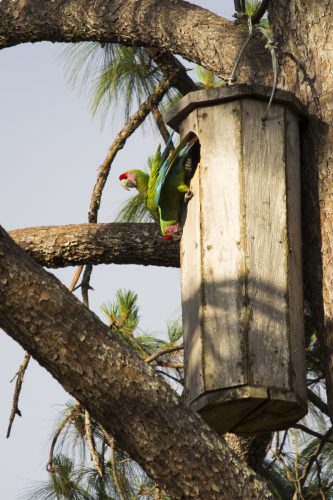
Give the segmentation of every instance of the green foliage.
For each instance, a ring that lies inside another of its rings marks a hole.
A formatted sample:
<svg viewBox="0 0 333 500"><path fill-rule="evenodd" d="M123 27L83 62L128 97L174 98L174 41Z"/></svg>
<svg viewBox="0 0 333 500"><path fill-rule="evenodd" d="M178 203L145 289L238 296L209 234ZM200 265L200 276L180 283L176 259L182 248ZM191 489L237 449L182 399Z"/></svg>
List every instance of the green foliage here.
<svg viewBox="0 0 333 500"><path fill-rule="evenodd" d="M63 435L58 444L63 451L65 445L73 458L60 454L53 456L53 470L47 482L37 484L24 498L31 500L36 499L80 499L92 500L97 498L101 500L121 499L119 487L127 499L143 499L152 500L156 498L165 499L169 498L162 492L157 493L157 487L125 452L116 447L113 461L112 451L105 440L104 430L96 422L92 421L92 430L97 454L103 466L103 476L98 475L96 468L86 466L86 459L89 455L85 433L84 410L78 403L73 402L68 404L62 415L62 420L71 415L62 431ZM275 433L272 447L266 459L260 468L260 472L269 483L277 499L286 500L298 499L311 500L322 498L333 498L333 485L331 472L333 468L333 448L332 437L327 434L330 427L329 419L311 404L309 415L301 421L302 425L317 432L319 436L314 436L295 428ZM137 296L133 291L119 290L114 301L103 305L102 309L107 318L113 335L118 335L159 373L182 382L182 350L177 348L182 338L182 325L179 320L168 323L164 339L139 331L139 313L137 303ZM316 346L316 332L313 331L307 343L308 350ZM77 450L79 445L84 452L79 464L76 466ZM324 393L316 383L313 388L319 397ZM69 447L69 437L73 441ZM325 441L319 435L326 436ZM115 472L117 479L115 483Z"/></svg>
<svg viewBox="0 0 333 500"><path fill-rule="evenodd" d="M247 0L245 4L245 11L248 16L253 16L257 10L260 4L261 4L261 0Z"/></svg>
<svg viewBox="0 0 333 500"><path fill-rule="evenodd" d="M221 79L212 72L206 69L199 65L196 65L196 71L199 78L199 82L198 86L201 88L206 89L213 88L217 88L225 85L225 81Z"/></svg>
<svg viewBox="0 0 333 500"><path fill-rule="evenodd" d="M310 405L310 413L300 422L311 430L316 430L318 437L313 436L296 428L292 428L287 431L275 433L274 442L270 454L270 458L266 459L261 471L263 475L272 485L277 497L283 499L306 499L333 498L333 484L331 471L333 466L333 443L319 437L321 435L325 436L330 427L328 420L322 413L314 412Z"/></svg>
<svg viewBox="0 0 333 500"><path fill-rule="evenodd" d="M121 210L118 213L115 219L116 222L139 222L137 223L146 222L152 222L155 220L147 207L145 201L143 197L140 193L138 193L131 197L123 203Z"/></svg>
<svg viewBox="0 0 333 500"><path fill-rule="evenodd" d="M50 473L48 481L39 482L32 486L22 497L28 500L92 500L92 497L89 496L79 480L79 474L77 470L75 470L74 462L67 457L62 455L56 455L53 462L54 468L54 472Z"/></svg>
<svg viewBox="0 0 333 500"><path fill-rule="evenodd" d="M96 447L96 453L102 465L103 472L102 477L94 467L86 467L86 458L89 454L85 425L84 409L76 402L67 405L57 429L62 432L56 444L63 450L67 445L68 453L72 452L72 459L62 454L54 455L52 460L53 470L50 474L48 482L35 486L25 498L34 499L65 499L108 500L121 498L123 491L127 499L140 499L167 498L162 492L158 492L155 484L125 452L117 447L113 450L98 422L92 422L92 431ZM105 120L109 111L115 112L122 103L125 118L150 95L154 87L161 79L162 73L143 48L129 47L113 44L90 43L72 45L65 53L70 81L82 89L89 89L93 114L100 112ZM333 449L332 436L327 436L330 425L327 417L315 406L311 404L309 415L300 423L312 431L318 432L318 437L296 428L275 433L272 447L261 468L260 472L270 484L277 498L284 500L300 498L306 499L333 498ZM182 384L182 350L178 349L182 336L182 326L180 321L169 322L164 339L140 331L137 296L133 291L118 290L115 301L102 305L102 310L108 320L111 334L117 335L144 360L165 376ZM311 389L322 399L325 392L325 384L322 380L322 363L316 329L312 326L306 329L306 346L309 382ZM151 221L152 217L141 195L137 194L126 202L117 217L117 221ZM202 67L196 66L201 88L215 88L224 85L224 81ZM246 14L252 17L261 2L257 0L247 0L246 5ZM179 94L171 91L161 107L166 108L171 101L179 98ZM270 30L267 18L259 23L269 37ZM79 446L81 450L81 459L78 467L75 461ZM152 167L152 159L148 159L148 168Z"/></svg>
<svg viewBox="0 0 333 500"><path fill-rule="evenodd" d="M112 332L120 336L124 342L134 350L141 357L145 359L157 352L161 350L176 346L182 336L183 331L181 322L178 320L172 322L168 322L167 327L166 340L159 339L155 336L146 333L142 334L138 334L138 322L139 320L137 302L137 295L131 291L118 290L115 301L101 306L101 310L107 318ZM169 360L173 357L169 355ZM165 356L162 357L165 361Z"/></svg>
<svg viewBox="0 0 333 500"><path fill-rule="evenodd" d="M88 91L93 115L100 111L103 124L110 111L114 113L120 110L122 104L124 121L127 121L131 113L152 93L154 88L160 81L162 77L162 73L144 49L140 47L129 47L119 44L109 44L102 45L93 41L70 45L63 51L62 57L65 61L69 81L81 90ZM171 89L166 96L166 100L171 99L177 92Z"/></svg>
<svg viewBox="0 0 333 500"><path fill-rule="evenodd" d="M262 2L261 0L247 0L245 6L245 10L247 15L249 16L253 16ZM273 36L272 35L267 17L265 17L260 20L259 26L263 28L267 33L269 36Z"/></svg>
<svg viewBox="0 0 333 500"><path fill-rule="evenodd" d="M123 498L134 500L144 499L149 500L157 499L164 500L169 499L144 472L124 451L117 447L115 442L111 443L112 437L107 435L97 422L91 419L90 427L95 448L94 452L99 462L102 475L95 466L87 466L87 459L91 454L91 449L88 443L86 429L85 410L78 402L70 401L61 414L54 433L53 442L56 437L57 454L52 453L49 477L47 481L34 484L22 497L27 500L66 500L117 500ZM114 301L107 304L102 304L102 311L107 317L112 335L119 335L128 346L133 349L144 359L155 356L151 365L157 368L162 365L165 370L173 371L172 364L176 359L178 363L182 361L182 347L175 352L163 352L163 350L177 346L182 337L182 326L179 320L168 323L165 340L160 339L155 336L140 332L138 328L139 318L136 293L128 290L119 290ZM77 453L80 448L81 454Z"/></svg>
<svg viewBox="0 0 333 500"><path fill-rule="evenodd" d="M102 311L108 319L110 328L112 332L115 332L123 337L128 336L132 336L135 329L137 328L138 322L137 294L131 291L118 290L116 294L116 300L112 303L104 304L100 307Z"/></svg>

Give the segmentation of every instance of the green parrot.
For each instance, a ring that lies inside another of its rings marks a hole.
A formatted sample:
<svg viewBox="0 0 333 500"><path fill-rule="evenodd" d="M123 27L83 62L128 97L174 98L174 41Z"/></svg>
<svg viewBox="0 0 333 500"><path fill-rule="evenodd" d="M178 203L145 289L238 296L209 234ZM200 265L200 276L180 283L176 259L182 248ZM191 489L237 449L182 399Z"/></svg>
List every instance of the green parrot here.
<svg viewBox="0 0 333 500"><path fill-rule="evenodd" d="M178 233L180 229L179 221L180 211L180 204L183 196L190 197L189 189L185 182L185 163L189 156L194 145L199 139L192 133L188 133L173 152L172 147L172 135L170 138L162 154L160 144L153 158L150 162L150 175L140 170L129 170L119 176L119 179L125 189L136 188L142 197L148 209L155 219L159 220L161 229L164 239L168 240Z"/></svg>

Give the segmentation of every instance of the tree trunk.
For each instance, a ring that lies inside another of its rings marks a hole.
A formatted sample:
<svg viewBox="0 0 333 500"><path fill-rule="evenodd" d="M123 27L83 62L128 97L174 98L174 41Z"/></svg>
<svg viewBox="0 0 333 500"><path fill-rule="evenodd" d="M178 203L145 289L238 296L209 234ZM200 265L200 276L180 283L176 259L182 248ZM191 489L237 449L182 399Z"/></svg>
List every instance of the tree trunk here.
<svg viewBox="0 0 333 500"><path fill-rule="evenodd" d="M332 1L276 0L270 2L270 17L279 52L279 87L295 92L309 109L309 120L302 126L304 271L306 282L306 294L316 318L324 355L329 392L329 405L333 416L333 236L333 181L332 172L333 146L332 113L332 78L331 63L333 54ZM54 41L84 41L117 42L154 48L179 54L215 72L222 77L228 77L241 47L247 35L247 28L238 26L201 8L180 0L114 0L110 2L103 0L75 0L46 2L42 0L1 0L0 5L0 48L26 42L45 40ZM239 80L264 83L264 75L268 74L270 66L269 55L260 39L252 41L251 50L247 50L242 61ZM23 344L32 344L31 350L35 352L35 342L33 332L37 332L36 341L41 341L41 334L37 327L45 312L41 306L30 329L21 330L20 308L25 306L18 300L15 315L8 298L1 306L1 317L6 319L9 332ZM52 364L52 370L61 379L61 375L56 366L67 352L58 346L56 350L39 350L38 358L43 365ZM12 288L26 287L24 294L30 297L29 304L33 304L32 295L27 294L31 283L22 278L23 269L16 275L20 280ZM66 327L61 320L56 335L42 342L61 342L61 329ZM148 472L155 478L154 465L155 455L148 452ZM162 484L166 484L168 474L172 477L173 472L166 472L165 465ZM180 494L178 489L176 495L187 495L186 485ZM239 493L234 493L228 498L240 498ZM161 435L168 436L168 424ZM186 435L190 443L195 433ZM149 443L150 437L144 431L143 436ZM172 456L167 463L172 467L174 460ZM208 492L203 497L214 498ZM134 440L134 459L137 448ZM25 320L31 316L25 311ZM51 296L44 304L48 307ZM240 480L238 492L243 488ZM166 447L163 442L161 448L164 452ZM16 317L18 326L13 325ZM192 489L194 497L197 491Z"/></svg>
<svg viewBox="0 0 333 500"><path fill-rule="evenodd" d="M187 408L172 388L114 334L90 311L79 302L56 278L45 271L11 240L0 227L0 326L25 349L61 383L106 430L114 436L119 445L137 461L154 480L174 498L190 499L273 498L266 486L246 465L239 461L227 446L198 416Z"/></svg>
<svg viewBox="0 0 333 500"><path fill-rule="evenodd" d="M303 233L305 289L305 294L311 305L312 312L316 319L318 331L320 337L328 387L328 395L331 418L333 422L333 119L332 93L333 85L333 75L331 67L333 58L333 0L310 1L306 2L299 0L279 0L271 3L270 16L279 50L280 77L279 86L294 92L308 108L309 114L307 122L303 124L301 137L302 141Z"/></svg>
<svg viewBox="0 0 333 500"><path fill-rule="evenodd" d="M179 241L173 240L165 241L162 236L159 225L150 223L111 223L109 224L83 224L60 226L48 226L27 228L11 231L10 235L21 248L42 265L51 268L91 264L126 264L149 265L172 267L179 267Z"/></svg>

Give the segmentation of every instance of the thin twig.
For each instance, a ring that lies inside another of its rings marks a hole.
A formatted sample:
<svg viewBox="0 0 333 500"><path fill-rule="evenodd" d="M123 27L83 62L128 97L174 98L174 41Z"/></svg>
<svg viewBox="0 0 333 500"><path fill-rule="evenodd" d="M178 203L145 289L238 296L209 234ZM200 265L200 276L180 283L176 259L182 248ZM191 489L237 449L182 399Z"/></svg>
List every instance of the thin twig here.
<svg viewBox="0 0 333 500"><path fill-rule="evenodd" d="M97 223L98 214L103 190L110 172L112 163L117 154L124 146L127 140L142 123L151 111L153 107L157 106L171 86L171 82L175 75L175 72L167 74L155 88L153 92L144 103L140 106L138 110L130 119L118 135L109 149L107 154L103 162L99 168L98 174L91 198L88 216L88 223ZM87 266L82 284L86 287L82 290L83 302L88 305L88 297L89 283L92 269Z"/></svg>
<svg viewBox="0 0 333 500"><path fill-rule="evenodd" d="M161 370L156 369L155 372L168 377L169 378L180 384L182 384L182 379L178 379L172 375L171 375L168 373Z"/></svg>
<svg viewBox="0 0 333 500"><path fill-rule="evenodd" d="M85 266L85 268L81 284L81 290L83 302L84 305L89 308L89 290L92 289L90 285L90 278L92 273L93 267L93 266L89 264Z"/></svg>
<svg viewBox="0 0 333 500"><path fill-rule="evenodd" d="M8 438L10 437L11 429L16 415L22 416L21 412L18 407L18 404L21 391L25 372L28 366L31 357L29 353L26 352L22 363L19 368L18 372L11 382L17 377L15 388L13 396L12 408L9 419L9 423L6 436Z"/></svg>
<svg viewBox="0 0 333 500"><path fill-rule="evenodd" d="M54 471L53 462L53 457L55 446L60 435L63 430L68 423L75 418L76 414L73 408L60 423L55 432L51 443L51 447L50 448L48 461L46 466L46 470L51 473L55 472ZM76 407L80 407L80 403L76 402Z"/></svg>
<svg viewBox="0 0 333 500"><path fill-rule="evenodd" d="M262 18L268 8L269 0L262 0L261 4L259 6L251 18L253 24L258 24Z"/></svg>
<svg viewBox="0 0 333 500"><path fill-rule="evenodd" d="M72 291L75 289L78 281L82 272L84 266L82 265L80 266L78 266L73 277L72 281L69 287L69 290Z"/></svg>
<svg viewBox="0 0 333 500"><path fill-rule="evenodd" d="M295 424L294 423L293 428L298 429L304 432L321 440L322 439L324 438L324 435L310 429L302 424ZM325 441L332 443L333 443L333 438L329 438Z"/></svg>
<svg viewBox="0 0 333 500"><path fill-rule="evenodd" d="M126 497L122 488L117 469L116 458L116 444L114 439L112 437L112 446L110 446L111 451L110 460L111 465L112 469L112 473L113 479L119 494L121 500L126 500Z"/></svg>
<svg viewBox="0 0 333 500"><path fill-rule="evenodd" d="M330 416L328 406L324 401L310 389L308 387L307 391L307 395L310 402L317 407L320 411L328 416Z"/></svg>
<svg viewBox="0 0 333 500"><path fill-rule="evenodd" d="M288 432L288 431L287 429L284 433L283 438L278 450L277 449L278 455L281 455L285 442L287 438Z"/></svg>
<svg viewBox="0 0 333 500"><path fill-rule="evenodd" d="M116 442L114 438L102 427L103 435L109 447L111 452L109 461L111 466L113 480L118 491L121 500L126 500L126 496L124 492L120 481L119 476L116 465Z"/></svg>
<svg viewBox="0 0 333 500"><path fill-rule="evenodd" d="M304 472L301 477L300 482L301 486L303 486L310 472L313 465L317 459L322 450L325 445L330 439L333 431L333 427L331 427L322 437L315 450L311 456L305 468Z"/></svg>
<svg viewBox="0 0 333 500"><path fill-rule="evenodd" d="M307 380L307 384L308 386L316 384L325 378L324 377L323 375L320 376L314 379L309 379Z"/></svg>
<svg viewBox="0 0 333 500"><path fill-rule="evenodd" d="M153 354L145 359L146 362L149 363L159 357L165 354L177 351L183 350L183 345L178 345L180 346L175 346L167 348L162 349Z"/></svg>
<svg viewBox="0 0 333 500"><path fill-rule="evenodd" d="M90 208L88 218L89 222L93 223L97 223L97 215L101 200L102 192L111 168L112 163L116 155L124 146L127 140L138 127L140 126L151 111L152 107L157 105L161 100L170 87L175 73L172 73L162 79L160 83L155 88L153 93L148 98L139 108L137 112L133 115L118 135L109 149L107 154L103 162L99 168L96 182L93 191L90 204Z"/></svg>
<svg viewBox="0 0 333 500"><path fill-rule="evenodd" d="M166 145L168 143L170 136L170 135L159 110L158 106L153 106L151 111L155 122L158 129ZM171 150L174 150L174 146L172 144L171 146Z"/></svg>
<svg viewBox="0 0 333 500"><path fill-rule="evenodd" d="M103 476L103 471L100 464L100 458L96 449L96 447L92 431L91 420L89 412L85 409L85 429L86 437L91 457L95 466L96 470L98 474L102 479Z"/></svg>

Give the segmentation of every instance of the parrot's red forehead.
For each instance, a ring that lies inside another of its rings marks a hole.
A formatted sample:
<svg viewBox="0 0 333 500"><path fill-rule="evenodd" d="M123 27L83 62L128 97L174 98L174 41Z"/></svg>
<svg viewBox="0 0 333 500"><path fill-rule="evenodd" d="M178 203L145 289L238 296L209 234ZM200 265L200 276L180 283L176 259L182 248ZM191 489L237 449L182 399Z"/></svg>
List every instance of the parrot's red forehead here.
<svg viewBox="0 0 333 500"><path fill-rule="evenodd" d="M119 180L127 179L128 178L128 174L127 173L123 173L119 176Z"/></svg>

